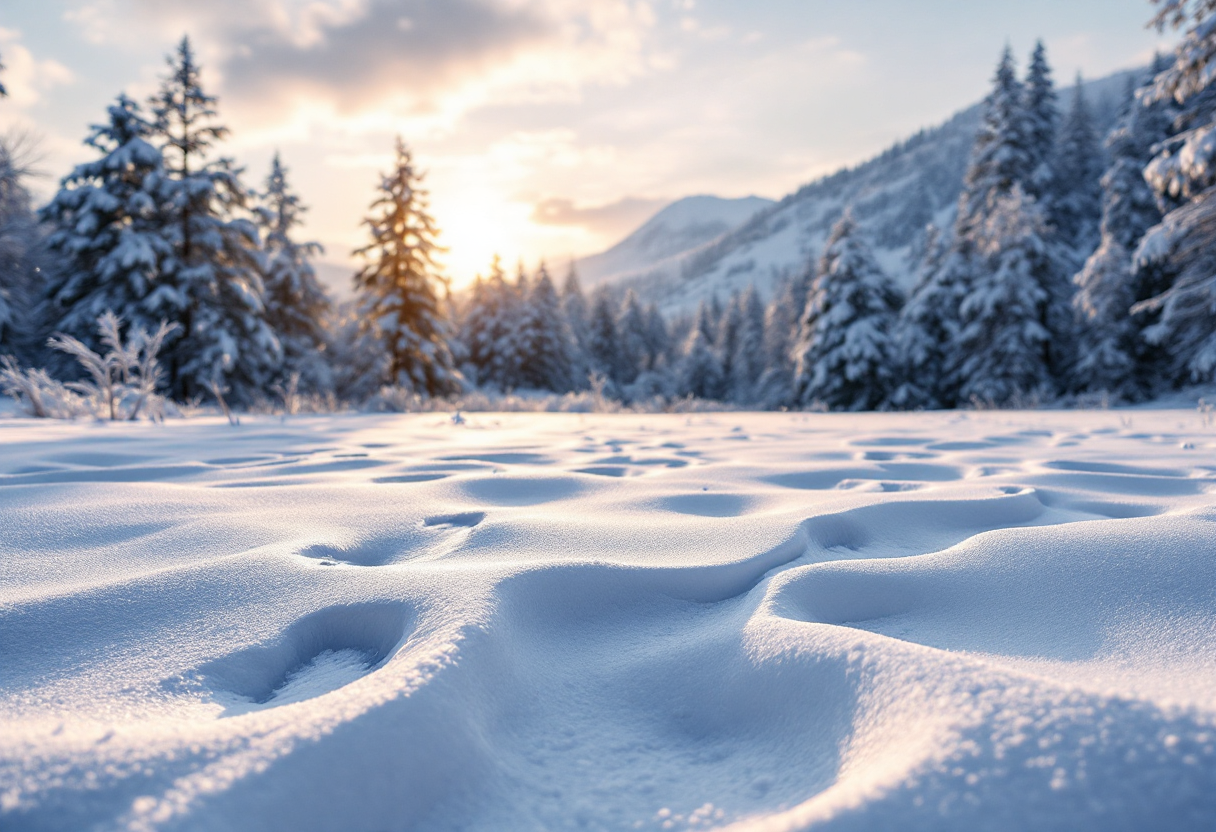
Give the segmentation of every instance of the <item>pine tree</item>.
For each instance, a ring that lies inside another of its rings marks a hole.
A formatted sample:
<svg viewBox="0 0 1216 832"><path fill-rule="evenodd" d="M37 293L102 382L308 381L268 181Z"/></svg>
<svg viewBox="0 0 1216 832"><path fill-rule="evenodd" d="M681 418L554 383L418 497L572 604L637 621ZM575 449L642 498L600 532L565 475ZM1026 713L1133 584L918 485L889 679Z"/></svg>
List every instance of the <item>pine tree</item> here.
<svg viewBox="0 0 1216 832"><path fill-rule="evenodd" d="M635 293L629 288L622 303L617 323L619 376L618 381L622 386L632 384L640 374L648 369L648 328L645 314Z"/></svg>
<svg viewBox="0 0 1216 832"><path fill-rule="evenodd" d="M381 177L378 196L370 206L371 213L364 220L372 241L354 253L367 262L354 278L367 335L380 343L388 358L387 381L423 395L440 396L456 392L460 385L447 342L449 335L448 323L441 314L441 292L447 288L434 258L441 250L436 240L439 231L429 212L427 192L421 188L422 175L415 170L412 155L401 138L397 138L394 169Z"/></svg>
<svg viewBox="0 0 1216 832"><path fill-rule="evenodd" d="M1152 156L1152 147L1168 138L1172 114L1168 103L1143 103L1138 100L1130 79L1123 110L1107 141L1110 163L1101 180L1102 196L1101 241L1074 280L1078 289L1073 301L1082 326L1073 389L1104 390L1132 400L1147 394L1155 385L1162 369L1143 337L1143 329L1155 321L1149 313L1133 315L1130 307L1159 293L1146 283L1147 274L1137 276L1132 267L1132 254L1144 233L1162 218L1155 195L1143 177L1142 170Z"/></svg>
<svg viewBox="0 0 1216 832"><path fill-rule="evenodd" d="M765 312L764 353L765 366L756 387L755 400L765 408L776 409L794 406L794 363L793 352L801 323L801 316L806 306L809 285L814 276L812 265L784 282Z"/></svg>
<svg viewBox="0 0 1216 832"><path fill-rule="evenodd" d="M811 288L796 355L795 389L798 402L805 407L819 402L834 410L874 410L885 405L896 383L894 342L891 337L901 302L898 291L879 266L861 237L850 211L845 213L829 235Z"/></svg>
<svg viewBox="0 0 1216 832"><path fill-rule="evenodd" d="M592 369L614 383L618 383L621 377L619 333L617 327L614 305L608 291L602 287L593 294L590 316L588 321L586 345L588 359Z"/></svg>
<svg viewBox="0 0 1216 832"><path fill-rule="evenodd" d="M96 351L101 350L96 321L109 310L135 330L154 331L156 316L149 307L149 298L159 277L160 264L172 251L162 231L164 176L162 153L149 142L153 129L136 102L122 94L108 110L109 123L94 126L85 144L101 154L101 158L77 166L61 183L58 191L39 216L50 229L47 247L60 261L50 292L54 331L72 336Z"/></svg>
<svg viewBox="0 0 1216 832"><path fill-rule="evenodd" d="M9 96L6 87L0 82L0 98ZM0 72L3 72L5 69L5 65L0 61Z"/></svg>
<svg viewBox="0 0 1216 832"><path fill-rule="evenodd" d="M229 131L214 123L216 99L205 92L188 38L184 38L168 61L170 69L152 103L155 120L154 135L162 140L166 174L162 194L162 231L170 249L148 303L151 313L181 324L167 345L170 387L178 398L190 398L214 386L231 386L233 401L248 402L262 394L281 363L281 348L265 317L258 232L253 222L241 215L247 205L247 194L230 159L207 160L207 151Z"/></svg>
<svg viewBox="0 0 1216 832"><path fill-rule="evenodd" d="M587 302L579 280L573 260L571 260L563 283L562 294L562 305L568 326L574 337L574 352L572 360L576 388L581 388L589 373L589 361L587 355L586 343L588 312Z"/></svg>
<svg viewBox="0 0 1216 832"><path fill-rule="evenodd" d="M1016 76L1011 52L1007 46L998 65L991 92L985 99L981 124L974 143L970 164L965 177L956 220L956 240L967 240L980 227L999 201L1021 183L1022 187L1033 175L1035 160L1023 100L1023 89Z"/></svg>
<svg viewBox="0 0 1216 832"><path fill-rule="evenodd" d="M560 298L543 262L530 286L521 318L523 360L521 364L521 386L564 393L572 389L574 384L572 357L574 351L573 338L565 319Z"/></svg>
<svg viewBox="0 0 1216 832"><path fill-rule="evenodd" d="M37 352L37 342L46 338L40 331L39 301L43 293L42 278L43 243L32 207L30 193L25 183L30 174L29 157L33 151L20 136L0 138L0 354L32 355Z"/></svg>
<svg viewBox="0 0 1216 832"><path fill-rule="evenodd" d="M958 310L963 295L964 283L960 267L963 255L948 244L948 238L932 225L927 231L925 250L914 287L900 314L896 339L899 346L901 382L891 397L891 405L901 409L929 409L953 404L957 394L955 380L950 371L952 364L952 348L959 329Z"/></svg>
<svg viewBox="0 0 1216 832"><path fill-rule="evenodd" d="M283 358L280 381L285 384L296 374L308 389L327 389L330 385L330 373L323 357L325 346L324 318L329 313L330 303L310 261L323 250L316 242L297 242L291 235L302 222L301 215L307 210L287 183L287 171L276 152L256 216L263 240L265 267L262 274L267 320L282 346Z"/></svg>
<svg viewBox="0 0 1216 832"><path fill-rule="evenodd" d="M1083 92L1081 78L1078 74L1070 108L1061 127L1055 161L1055 174L1050 202L1044 206L1057 238L1067 248L1074 264L1072 271L1098 245L1101 208L1100 180L1104 164L1091 114Z"/></svg>
<svg viewBox="0 0 1216 832"><path fill-rule="evenodd" d="M720 359L711 336L714 326L710 307L703 302L699 306L696 321L690 330L684 346L679 368L677 385L680 393L698 398L715 400L723 398L725 383Z"/></svg>
<svg viewBox="0 0 1216 832"><path fill-rule="evenodd" d="M1051 77L1051 69L1047 62L1045 47L1040 39L1033 50L1025 82L1025 114L1027 122L1028 174L1023 182L1024 189L1042 203L1042 199L1049 196L1056 171L1053 160L1056 145L1057 109L1057 97Z"/></svg>
<svg viewBox="0 0 1216 832"><path fill-rule="evenodd" d="M713 342L717 346L723 373L723 398L730 398L732 381L735 375L733 364L737 352L740 331L742 324L741 295L736 291L731 295L717 320L717 328Z"/></svg>
<svg viewBox="0 0 1216 832"><path fill-rule="evenodd" d="M1050 295L1045 287L1055 267L1045 241L1047 225L1037 204L1016 185L1014 191L1000 200L982 230L984 265L960 305L961 328L956 342L963 357L960 369L962 399L998 405L1016 404L1053 394L1049 349L1052 334L1047 325Z"/></svg>
<svg viewBox="0 0 1216 832"><path fill-rule="evenodd" d="M1159 27L1187 28L1176 50L1173 65L1156 77L1145 100L1161 102L1172 100L1180 109L1176 124L1181 131L1164 144L1143 173L1169 212L1143 236L1133 259L1138 275L1159 274L1161 293L1138 305L1135 310L1159 314L1159 320L1144 331L1145 339L1165 349L1172 363L1170 377L1175 383L1208 381L1216 377L1216 220L1216 102L1216 87L1212 83L1211 67L1216 63L1216 39L1212 33L1216 20L1216 0L1158 0L1159 10L1153 22Z"/></svg>
<svg viewBox="0 0 1216 832"><path fill-rule="evenodd" d="M754 285L749 285L738 301L739 323L734 351L730 365L728 399L739 404L754 404L756 400L756 389L766 366L765 341L765 308Z"/></svg>
<svg viewBox="0 0 1216 832"><path fill-rule="evenodd" d="M646 328L647 364L649 370L656 371L663 367L669 360L672 347L672 341L667 322L655 303L651 303L646 308Z"/></svg>

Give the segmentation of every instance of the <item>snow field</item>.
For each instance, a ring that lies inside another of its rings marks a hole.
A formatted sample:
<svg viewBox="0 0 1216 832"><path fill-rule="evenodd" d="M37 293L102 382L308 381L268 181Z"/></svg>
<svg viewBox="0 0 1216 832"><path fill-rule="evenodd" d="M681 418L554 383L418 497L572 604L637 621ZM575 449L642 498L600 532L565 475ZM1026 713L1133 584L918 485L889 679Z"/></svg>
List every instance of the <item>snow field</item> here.
<svg viewBox="0 0 1216 832"><path fill-rule="evenodd" d="M1216 592L1213 428L1193 411L884 414L716 414L703 416L469 415L461 425L440 414L252 419L235 428L211 419L148 425L0 421L0 824L5 829L225 830L584 829L1203 829L1216 813Z"/></svg>

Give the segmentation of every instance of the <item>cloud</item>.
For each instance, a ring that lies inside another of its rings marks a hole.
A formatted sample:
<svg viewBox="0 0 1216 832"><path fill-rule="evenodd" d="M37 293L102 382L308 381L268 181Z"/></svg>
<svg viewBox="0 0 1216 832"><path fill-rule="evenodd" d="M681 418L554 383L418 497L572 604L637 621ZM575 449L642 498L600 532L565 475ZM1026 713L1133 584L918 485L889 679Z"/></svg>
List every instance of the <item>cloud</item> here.
<svg viewBox="0 0 1216 832"><path fill-rule="evenodd" d="M594 233L616 236L622 236L634 230L668 204L671 200L627 197L610 203L591 207L576 207L572 200L560 198L547 198L535 204L531 217L532 222L553 226L578 226Z"/></svg>
<svg viewBox="0 0 1216 832"><path fill-rule="evenodd" d="M21 42L21 33L0 27L0 60L5 66L3 81L13 105L21 109L37 103L44 91L55 86L70 84L74 79L73 72L55 60L39 60Z"/></svg>
<svg viewBox="0 0 1216 832"><path fill-rule="evenodd" d="M314 17L307 26L286 31L278 27L262 27L239 33L229 44L232 52L222 64L226 91L232 98L263 101L291 95L321 96L345 112L361 110L385 98L409 102L413 109L424 108L466 79L510 59L518 50L543 40L550 32L549 22L523 7L509 7L491 0L378 0L367 5L359 15L349 12Z"/></svg>

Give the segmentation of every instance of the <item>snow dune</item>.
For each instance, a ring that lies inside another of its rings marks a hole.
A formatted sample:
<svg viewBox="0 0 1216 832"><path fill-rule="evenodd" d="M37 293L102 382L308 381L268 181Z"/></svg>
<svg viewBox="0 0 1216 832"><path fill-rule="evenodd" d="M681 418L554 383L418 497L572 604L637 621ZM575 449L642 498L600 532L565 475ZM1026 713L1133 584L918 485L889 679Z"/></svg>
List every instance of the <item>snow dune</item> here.
<svg viewBox="0 0 1216 832"><path fill-rule="evenodd" d="M16 830L796 829L1209 829L1216 812L1216 431L1196 411L868 414L720 414L697 416L468 415L462 425L440 415L252 419L236 428L207 419L148 426L0 421L0 829Z"/></svg>

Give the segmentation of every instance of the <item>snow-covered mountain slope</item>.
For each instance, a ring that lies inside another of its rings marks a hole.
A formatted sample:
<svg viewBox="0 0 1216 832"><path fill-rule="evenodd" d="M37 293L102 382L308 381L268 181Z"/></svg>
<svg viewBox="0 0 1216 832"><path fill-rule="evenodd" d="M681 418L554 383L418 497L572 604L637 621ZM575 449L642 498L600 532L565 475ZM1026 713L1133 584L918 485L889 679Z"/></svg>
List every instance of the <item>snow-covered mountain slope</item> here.
<svg viewBox="0 0 1216 832"><path fill-rule="evenodd" d="M730 199L707 195L684 197L665 207L632 233L608 250L576 261L576 267L585 288L608 282L617 282L698 248L742 224L760 211L776 204L773 200L752 196Z"/></svg>
<svg viewBox="0 0 1216 832"><path fill-rule="evenodd" d="M851 206L863 230L869 235L881 264L902 287L909 288L923 248L925 226L931 222L942 228L950 226L981 113L978 104L960 112L940 126L923 131L859 165L839 171L804 186L722 234L675 255L669 253L639 261L628 270L617 268L605 273L614 284L635 289L645 300L657 302L668 314L690 311L702 300L724 297L753 283L765 296L786 277L803 268L809 259L816 258L829 231L846 207ZM1112 125L1129 76L1142 76L1146 70L1127 70L1083 85L1100 131L1104 134ZM649 223L611 250L582 261L589 264L606 257L645 231ZM1062 105L1070 99L1072 87L1058 91Z"/></svg>

